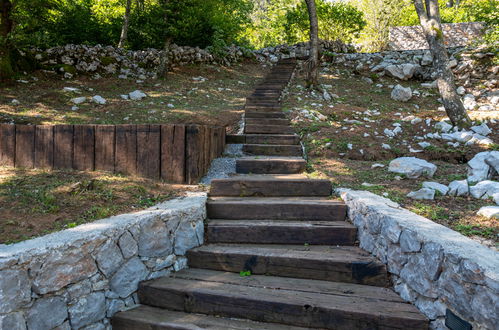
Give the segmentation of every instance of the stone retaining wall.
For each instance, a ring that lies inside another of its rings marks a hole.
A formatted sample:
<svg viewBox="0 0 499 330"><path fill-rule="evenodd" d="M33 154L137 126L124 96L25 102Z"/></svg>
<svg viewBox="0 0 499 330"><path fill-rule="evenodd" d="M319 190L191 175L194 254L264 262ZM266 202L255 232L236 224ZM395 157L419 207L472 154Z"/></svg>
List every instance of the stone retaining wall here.
<svg viewBox="0 0 499 330"><path fill-rule="evenodd" d="M389 47L393 50L402 50L429 49L428 45L423 33L421 26L400 26L396 27L391 27L389 33ZM442 24L442 28L444 36L444 40L446 47L452 47L465 46L481 35L484 28L484 24L479 22L470 22L468 23L446 23Z"/></svg>
<svg viewBox="0 0 499 330"><path fill-rule="evenodd" d="M136 290L140 281L159 277L186 267L185 251L203 244L206 193L189 193L187 197L165 202L144 211L112 217L13 245L0 245L0 329L110 329L109 318L116 312L137 304Z"/></svg>
<svg viewBox="0 0 499 330"><path fill-rule="evenodd" d="M433 329L447 329L444 324L444 317L447 308L473 325L473 329L495 329L499 316L499 253L492 250L452 230L402 208L398 204L370 192L339 189L339 193L349 208L349 217L358 228L358 237L362 248L372 253L385 263L391 275L395 290L406 300L414 304L429 318Z"/></svg>

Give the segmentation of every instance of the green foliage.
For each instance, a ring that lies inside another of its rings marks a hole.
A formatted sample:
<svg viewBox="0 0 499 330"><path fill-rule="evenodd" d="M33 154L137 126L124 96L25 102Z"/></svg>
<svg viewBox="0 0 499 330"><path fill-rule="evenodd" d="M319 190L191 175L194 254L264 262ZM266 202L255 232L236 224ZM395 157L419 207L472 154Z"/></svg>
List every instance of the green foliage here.
<svg viewBox="0 0 499 330"><path fill-rule="evenodd" d="M272 46L285 43L291 44L301 42L308 41L309 37L309 22L308 13L305 1L301 0L275 0L269 2L267 5L256 9L253 15L253 24L246 32L247 37L253 47L258 48ZM319 24L319 38L327 40L334 40L339 39L345 42L350 42L356 38L366 23L363 19L362 13L354 7L346 3L340 2L330 2L323 0L316 0L317 13Z"/></svg>
<svg viewBox="0 0 499 330"><path fill-rule="evenodd" d="M251 276L251 271L247 270L243 271L240 271L240 276L242 277L246 277Z"/></svg>

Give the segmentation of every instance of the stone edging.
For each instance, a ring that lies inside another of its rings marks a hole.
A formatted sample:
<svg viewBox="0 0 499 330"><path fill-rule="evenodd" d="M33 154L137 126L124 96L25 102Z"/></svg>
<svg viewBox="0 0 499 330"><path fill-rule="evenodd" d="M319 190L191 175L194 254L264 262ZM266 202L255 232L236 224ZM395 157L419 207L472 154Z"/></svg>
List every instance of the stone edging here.
<svg viewBox="0 0 499 330"><path fill-rule="evenodd" d="M109 319L113 314L136 304L138 300L136 293L139 281L159 277L186 267L185 251L203 243L206 193L188 193L187 197L170 200L143 211L116 216L9 246L0 245L0 329L80 329L89 326L93 329L110 329Z"/></svg>
<svg viewBox="0 0 499 330"><path fill-rule="evenodd" d="M447 308L472 324L474 329L492 329L499 318L499 253L488 248L450 229L415 214L387 199L366 191L355 191L347 189L338 189L337 191L348 206L349 217L358 228L360 247L372 253L385 263L391 275L395 290L406 300L415 304L431 321L432 329L447 329L444 324L444 317Z"/></svg>

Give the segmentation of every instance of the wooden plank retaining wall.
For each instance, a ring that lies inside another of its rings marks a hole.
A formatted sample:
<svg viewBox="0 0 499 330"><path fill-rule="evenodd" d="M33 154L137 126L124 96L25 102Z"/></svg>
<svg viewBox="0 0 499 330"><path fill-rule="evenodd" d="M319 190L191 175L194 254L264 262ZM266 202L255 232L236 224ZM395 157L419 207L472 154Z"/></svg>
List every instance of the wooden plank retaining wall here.
<svg viewBox="0 0 499 330"><path fill-rule="evenodd" d="M50 125L18 125L0 124L0 166L7 166L27 168L70 169L90 171L100 170L163 180L174 183L196 184L207 171L212 160L222 154L225 146L225 128L221 127L194 125Z"/></svg>

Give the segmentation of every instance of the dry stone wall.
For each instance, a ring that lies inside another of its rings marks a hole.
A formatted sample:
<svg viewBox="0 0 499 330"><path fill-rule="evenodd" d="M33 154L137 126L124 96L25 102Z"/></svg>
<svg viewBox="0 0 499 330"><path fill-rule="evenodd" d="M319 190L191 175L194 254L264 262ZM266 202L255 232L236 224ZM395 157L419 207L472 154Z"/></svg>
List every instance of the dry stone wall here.
<svg viewBox="0 0 499 330"><path fill-rule="evenodd" d="M140 281L156 278L184 268L187 263L185 251L203 244L206 193L189 193L187 197L171 200L144 211L112 217L42 237L8 246L0 244L0 329L14 330L19 329L110 329L109 318L115 313L138 303L137 288Z"/></svg>
<svg viewBox="0 0 499 330"><path fill-rule="evenodd" d="M429 49L428 43L426 41L421 26L400 26L396 27L391 27L389 33L389 47L393 50L404 50ZM477 22L470 22L468 23L446 23L442 24L442 30L446 47L452 47L465 46L481 35L484 28L483 23Z"/></svg>
<svg viewBox="0 0 499 330"><path fill-rule="evenodd" d="M447 329L444 323L446 308L472 324L474 329L496 329L499 316L499 253L480 244L452 230L402 208L398 204L370 192L339 189L338 191L349 208L349 217L357 227L360 247L372 253L385 263L391 275L395 291L399 293L403 299L415 304L431 321L432 329Z"/></svg>

